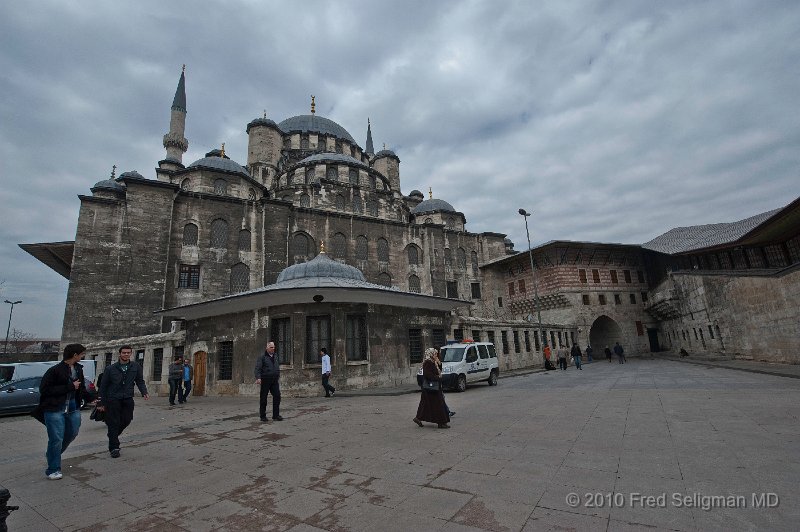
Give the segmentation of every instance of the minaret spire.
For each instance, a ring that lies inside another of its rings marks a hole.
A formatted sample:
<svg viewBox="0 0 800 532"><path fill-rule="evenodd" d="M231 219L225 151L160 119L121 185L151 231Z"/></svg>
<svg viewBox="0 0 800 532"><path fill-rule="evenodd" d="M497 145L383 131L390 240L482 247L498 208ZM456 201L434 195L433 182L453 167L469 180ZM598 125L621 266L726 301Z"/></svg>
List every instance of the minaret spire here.
<svg viewBox="0 0 800 532"><path fill-rule="evenodd" d="M368 117L368 124L367 137L365 149L366 153L371 155L374 154L373 139L372 140L371 125Z"/></svg>
<svg viewBox="0 0 800 532"><path fill-rule="evenodd" d="M314 115L315 113L315 96L313 95L311 95L311 114Z"/></svg>
<svg viewBox="0 0 800 532"><path fill-rule="evenodd" d="M170 128L168 133L163 137L163 146L167 149L166 160L169 163L177 163L182 166L182 155L188 150L188 140L184 137L185 129L185 118L187 113L186 106L185 81L185 66L184 64L182 70L171 108Z"/></svg>

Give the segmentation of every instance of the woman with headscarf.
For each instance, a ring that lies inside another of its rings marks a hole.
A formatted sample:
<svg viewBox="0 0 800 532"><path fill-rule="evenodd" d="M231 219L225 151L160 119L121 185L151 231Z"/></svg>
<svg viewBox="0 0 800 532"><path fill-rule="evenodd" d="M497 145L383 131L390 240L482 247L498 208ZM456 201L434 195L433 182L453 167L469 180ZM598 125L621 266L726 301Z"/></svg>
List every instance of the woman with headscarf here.
<svg viewBox="0 0 800 532"><path fill-rule="evenodd" d="M412 419L418 426L423 427L423 421L437 424L438 428L449 428L450 417L445 405L442 391L440 386L438 390L427 390L423 389L420 395L420 400L416 417ZM437 382L441 383L441 375L435 360L436 348L428 348L425 352L425 357L423 363L423 378L428 381Z"/></svg>

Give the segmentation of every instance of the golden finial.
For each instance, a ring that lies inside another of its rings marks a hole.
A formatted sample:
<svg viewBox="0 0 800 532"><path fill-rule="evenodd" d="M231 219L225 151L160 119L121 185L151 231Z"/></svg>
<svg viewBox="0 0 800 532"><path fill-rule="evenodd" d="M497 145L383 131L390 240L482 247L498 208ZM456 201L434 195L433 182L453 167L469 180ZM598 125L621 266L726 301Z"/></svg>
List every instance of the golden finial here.
<svg viewBox="0 0 800 532"><path fill-rule="evenodd" d="M225 143L222 143L221 148L221 157L224 158L225 156Z"/></svg>
<svg viewBox="0 0 800 532"><path fill-rule="evenodd" d="M432 196L432 187L429 187L429 199L433 199Z"/></svg>
<svg viewBox="0 0 800 532"><path fill-rule="evenodd" d="M115 175L116 165L112 165L111 179L114 179L115 177Z"/></svg>
<svg viewBox="0 0 800 532"><path fill-rule="evenodd" d="M321 241L320 248L320 254L324 254L326 253L325 250L324 241Z"/></svg>
<svg viewBox="0 0 800 532"><path fill-rule="evenodd" d="M182 73L186 73L185 72L186 65L184 63L182 66Z"/></svg>
<svg viewBox="0 0 800 532"><path fill-rule="evenodd" d="M315 96L313 95L311 95L311 113L312 115L315 114Z"/></svg>

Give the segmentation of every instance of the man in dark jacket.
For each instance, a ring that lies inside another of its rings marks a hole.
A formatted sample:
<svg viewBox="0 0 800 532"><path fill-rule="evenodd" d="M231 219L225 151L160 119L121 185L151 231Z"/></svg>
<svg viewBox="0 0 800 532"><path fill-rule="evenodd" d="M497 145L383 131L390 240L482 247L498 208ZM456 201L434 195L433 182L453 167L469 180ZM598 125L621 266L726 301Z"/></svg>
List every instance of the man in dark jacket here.
<svg viewBox="0 0 800 532"><path fill-rule="evenodd" d="M619 343L620 342L616 342L614 347L613 350L616 355L617 355L619 361L619 365L625 363L624 349L622 347Z"/></svg>
<svg viewBox="0 0 800 532"><path fill-rule="evenodd" d="M281 397L279 388L280 364L275 352L275 343L269 342L264 353L259 356L256 362L254 373L256 378L256 384L260 385L260 393L259 414L261 421L267 422L266 412L266 408L269 392L273 397L273 419L278 422L283 420L279 413Z"/></svg>
<svg viewBox="0 0 800 532"><path fill-rule="evenodd" d="M192 388L193 372L193 368L188 357L184 359L183 376L183 402L186 402Z"/></svg>
<svg viewBox="0 0 800 532"><path fill-rule="evenodd" d="M47 463L46 475L48 479L57 480L62 478L61 467L61 455L78 435L81 419L79 407L81 396L85 391L85 383L82 367L79 363L87 350L80 344L68 344L63 351L62 362L48 369L43 376L40 385L40 397L39 408L43 411L48 437L48 444L46 453Z"/></svg>
<svg viewBox="0 0 800 532"><path fill-rule="evenodd" d="M177 391L179 403L184 403L184 398L182 386L183 380L183 356L174 356L174 362L169 367L168 381L169 385L169 404L173 406L175 405L175 396Z"/></svg>
<svg viewBox="0 0 800 532"><path fill-rule="evenodd" d="M119 358L116 363L105 369L101 387L99 393L99 408L106 411L105 421L107 425L107 432L111 457L116 458L120 456L119 436L133 419L134 405L134 383L145 400L149 399L148 392L142 376L142 369L137 362L131 360L132 346L122 346L119 350Z"/></svg>
<svg viewBox="0 0 800 532"><path fill-rule="evenodd" d="M575 363L577 369L582 370L582 352L577 344L573 344L571 351L571 355Z"/></svg>

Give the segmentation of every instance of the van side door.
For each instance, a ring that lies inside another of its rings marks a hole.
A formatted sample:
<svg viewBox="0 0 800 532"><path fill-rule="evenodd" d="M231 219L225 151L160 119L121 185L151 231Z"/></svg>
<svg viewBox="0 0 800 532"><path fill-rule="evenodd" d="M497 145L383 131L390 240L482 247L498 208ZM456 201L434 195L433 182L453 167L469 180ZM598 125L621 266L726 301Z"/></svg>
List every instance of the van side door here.
<svg viewBox="0 0 800 532"><path fill-rule="evenodd" d="M469 346L466 351L466 357L465 359L466 363L467 381L472 382L479 379L480 369L480 361L475 346Z"/></svg>

